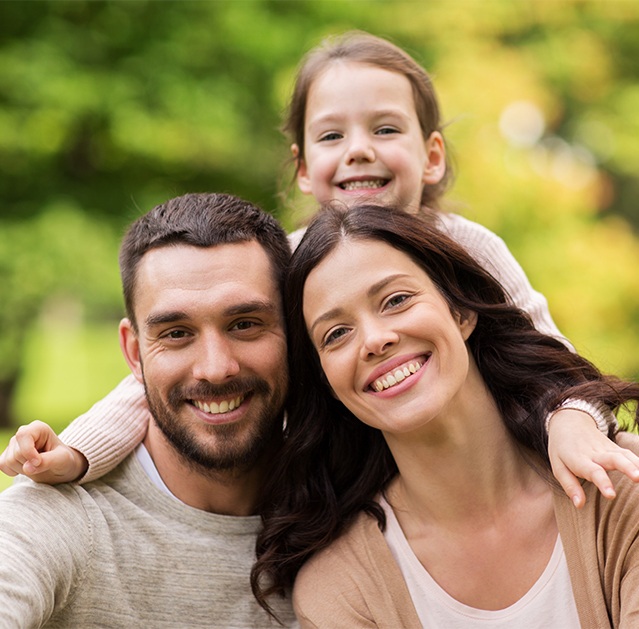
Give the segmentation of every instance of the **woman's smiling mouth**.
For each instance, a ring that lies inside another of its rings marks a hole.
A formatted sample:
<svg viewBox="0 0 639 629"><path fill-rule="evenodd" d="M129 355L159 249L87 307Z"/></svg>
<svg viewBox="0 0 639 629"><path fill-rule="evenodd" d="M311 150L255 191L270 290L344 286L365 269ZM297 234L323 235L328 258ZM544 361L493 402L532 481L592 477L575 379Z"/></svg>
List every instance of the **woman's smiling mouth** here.
<svg viewBox="0 0 639 629"><path fill-rule="evenodd" d="M376 392L380 392L390 388L398 384L414 374L421 369L430 356L429 353L425 358L413 359L389 371L369 384L369 389Z"/></svg>

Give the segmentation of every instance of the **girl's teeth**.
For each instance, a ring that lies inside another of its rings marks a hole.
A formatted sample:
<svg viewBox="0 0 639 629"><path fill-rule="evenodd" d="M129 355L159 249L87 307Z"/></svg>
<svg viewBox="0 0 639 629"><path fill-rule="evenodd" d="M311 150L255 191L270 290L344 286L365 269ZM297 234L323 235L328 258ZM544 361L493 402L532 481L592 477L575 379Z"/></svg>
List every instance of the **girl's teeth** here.
<svg viewBox="0 0 639 629"><path fill-rule="evenodd" d="M367 180L365 181L356 181L348 182L342 185L344 190L350 190L365 189L378 188L382 187L386 183L382 180Z"/></svg>

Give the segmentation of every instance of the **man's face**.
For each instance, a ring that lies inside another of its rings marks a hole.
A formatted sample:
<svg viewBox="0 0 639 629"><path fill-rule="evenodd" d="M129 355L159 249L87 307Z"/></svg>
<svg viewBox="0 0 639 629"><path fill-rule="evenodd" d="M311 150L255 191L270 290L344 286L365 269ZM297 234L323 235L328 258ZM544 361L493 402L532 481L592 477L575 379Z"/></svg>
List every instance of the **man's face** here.
<svg viewBox="0 0 639 629"><path fill-rule="evenodd" d="M285 336L280 295L265 250L255 241L204 248L181 245L158 248L146 253L137 269L134 308L138 329L137 334L128 320L123 320L120 331L121 343L126 359L137 378L144 383L148 402L156 422L171 444L188 464L209 470L249 469L262 453L281 433L281 414L288 382Z"/></svg>

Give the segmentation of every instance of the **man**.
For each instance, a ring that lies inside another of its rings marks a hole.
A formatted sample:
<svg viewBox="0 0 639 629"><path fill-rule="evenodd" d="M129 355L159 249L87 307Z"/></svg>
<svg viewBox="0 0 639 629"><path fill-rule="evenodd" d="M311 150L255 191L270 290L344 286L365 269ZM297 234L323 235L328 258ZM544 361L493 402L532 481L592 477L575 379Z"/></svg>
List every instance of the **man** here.
<svg viewBox="0 0 639 629"><path fill-rule="evenodd" d="M261 482L280 443L287 382L286 345L280 295L283 271L290 253L284 232L273 218L234 196L194 193L168 201L137 220L126 234L121 248L120 263L127 316L120 324L120 345L135 378L143 383L153 418L142 445L103 479L83 486L64 484L53 487L24 481L0 494L0 618L2 627L269 627L278 625L254 601L248 581L260 519L255 513ZM288 601L273 600L274 611L285 624L295 624Z"/></svg>

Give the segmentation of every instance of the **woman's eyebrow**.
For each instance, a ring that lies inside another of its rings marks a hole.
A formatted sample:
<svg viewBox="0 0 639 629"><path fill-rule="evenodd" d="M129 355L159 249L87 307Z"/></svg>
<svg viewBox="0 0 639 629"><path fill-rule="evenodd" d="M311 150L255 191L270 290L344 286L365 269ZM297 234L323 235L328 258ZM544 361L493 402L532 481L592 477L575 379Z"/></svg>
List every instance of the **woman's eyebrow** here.
<svg viewBox="0 0 639 629"><path fill-rule="evenodd" d="M389 284L398 279L410 277L410 276L404 273L397 273L386 277L370 286L365 295L369 298L375 295ZM333 318L340 316L343 311L342 307L336 307L322 314L314 321L309 330L309 334L311 337L317 325Z"/></svg>

